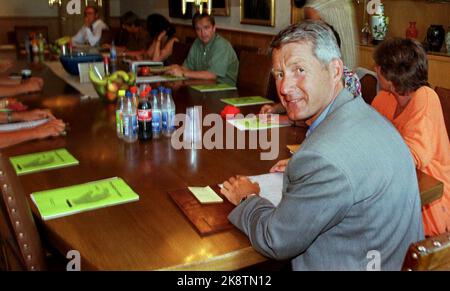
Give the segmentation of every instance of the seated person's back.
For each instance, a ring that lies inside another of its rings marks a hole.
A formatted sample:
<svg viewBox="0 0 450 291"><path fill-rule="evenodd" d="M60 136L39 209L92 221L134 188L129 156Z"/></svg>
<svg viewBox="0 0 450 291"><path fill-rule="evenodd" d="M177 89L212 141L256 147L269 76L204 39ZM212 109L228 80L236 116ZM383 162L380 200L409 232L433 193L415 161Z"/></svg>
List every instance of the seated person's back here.
<svg viewBox="0 0 450 291"><path fill-rule="evenodd" d="M419 43L408 39L391 39L386 41L378 47L374 55L379 83L382 90L372 102L372 106L393 123L407 144L414 159L416 167L420 170L444 183L444 190L442 198L423 207L423 218L426 235L436 235L450 230L450 145L439 98L434 90L429 87L427 80L428 76L427 55Z"/></svg>

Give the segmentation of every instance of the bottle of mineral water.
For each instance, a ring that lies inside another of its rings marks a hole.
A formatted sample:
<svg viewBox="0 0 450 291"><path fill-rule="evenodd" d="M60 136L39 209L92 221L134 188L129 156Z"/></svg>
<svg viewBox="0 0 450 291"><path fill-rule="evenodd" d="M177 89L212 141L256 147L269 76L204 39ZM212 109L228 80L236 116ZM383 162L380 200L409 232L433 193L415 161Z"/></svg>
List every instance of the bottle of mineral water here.
<svg viewBox="0 0 450 291"><path fill-rule="evenodd" d="M116 110L116 131L117 135L121 140L123 137L123 112L125 100L125 90L119 90L118 92L118 96Z"/></svg>
<svg viewBox="0 0 450 291"><path fill-rule="evenodd" d="M171 136L175 129L174 123L175 115L175 104L172 97L172 91L169 87L165 89L165 94L164 103L162 107L163 132L164 136L168 137L172 137Z"/></svg>
<svg viewBox="0 0 450 291"><path fill-rule="evenodd" d="M124 135L124 140L127 142L131 143L135 142L138 138L138 134L137 130L138 124L136 108L133 103L132 98L132 93L129 91L127 91L126 96L126 100L124 104L123 113Z"/></svg>
<svg viewBox="0 0 450 291"><path fill-rule="evenodd" d="M160 102L158 96L158 90L154 88L151 92L152 99L152 133L153 139L157 139L160 137L161 133L161 107Z"/></svg>

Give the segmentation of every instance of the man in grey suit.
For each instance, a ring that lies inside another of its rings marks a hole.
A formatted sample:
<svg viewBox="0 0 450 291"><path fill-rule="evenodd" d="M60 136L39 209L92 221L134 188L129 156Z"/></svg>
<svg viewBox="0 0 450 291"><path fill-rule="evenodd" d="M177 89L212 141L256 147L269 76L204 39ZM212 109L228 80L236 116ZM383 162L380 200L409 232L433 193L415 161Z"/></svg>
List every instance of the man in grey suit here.
<svg viewBox="0 0 450 291"><path fill-rule="evenodd" d="M246 177L236 176L225 182L222 192L236 207L229 215L229 220L248 236L254 248L267 257L277 259L292 259L293 270L400 270L409 244L423 239L420 198L414 164L408 149L394 127L363 101L361 97L354 98L344 87L342 80L343 66L340 52L332 32L323 21L308 21L288 27L278 34L271 43L273 68L278 94L291 120L309 120L311 124L303 144L286 165L282 198L278 206L274 206L267 200L258 196L259 186L253 183Z"/></svg>

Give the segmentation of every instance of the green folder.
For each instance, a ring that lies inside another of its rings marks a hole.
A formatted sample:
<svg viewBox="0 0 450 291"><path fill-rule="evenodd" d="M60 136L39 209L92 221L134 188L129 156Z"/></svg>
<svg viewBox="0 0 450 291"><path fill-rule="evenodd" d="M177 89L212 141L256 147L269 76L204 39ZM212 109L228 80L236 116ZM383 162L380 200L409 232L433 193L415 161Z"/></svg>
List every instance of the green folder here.
<svg viewBox="0 0 450 291"><path fill-rule="evenodd" d="M221 99L222 102L238 107L256 105L271 103L275 103L271 100L267 99L260 96L250 96L248 97L228 98Z"/></svg>
<svg viewBox="0 0 450 291"><path fill-rule="evenodd" d="M16 171L17 175L22 175L41 171L55 169L79 164L79 161L74 158L66 149L59 149L43 152L29 154L11 157L10 161Z"/></svg>
<svg viewBox="0 0 450 291"><path fill-rule="evenodd" d="M87 183L78 185L32 193L31 198L38 210L43 220L47 220L96 209L125 203L139 200L139 197L121 178L116 177Z"/></svg>
<svg viewBox="0 0 450 291"><path fill-rule="evenodd" d="M234 90L238 89L236 87L228 84L222 83L223 84L204 85L194 85L190 87L201 92L212 92L219 91Z"/></svg>
<svg viewBox="0 0 450 291"><path fill-rule="evenodd" d="M235 119L228 119L227 122L231 124L237 128L242 131L251 130L262 130L276 128L285 127L290 125L273 123L261 120L257 117L247 117L249 118Z"/></svg>

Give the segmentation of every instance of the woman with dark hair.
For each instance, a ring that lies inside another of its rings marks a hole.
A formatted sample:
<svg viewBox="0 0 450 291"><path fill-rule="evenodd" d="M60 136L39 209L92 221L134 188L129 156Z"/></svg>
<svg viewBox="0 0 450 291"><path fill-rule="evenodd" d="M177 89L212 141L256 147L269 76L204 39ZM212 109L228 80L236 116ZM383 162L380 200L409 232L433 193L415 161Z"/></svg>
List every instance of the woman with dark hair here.
<svg viewBox="0 0 450 291"><path fill-rule="evenodd" d="M429 236L450 231L450 145L444 121L442 108L437 93L428 86L428 68L427 55L420 43L414 40L409 39L394 38L385 41L379 45L374 54L376 69L381 91L371 103L374 108L392 122L402 136L409 148L414 159L417 168L444 183L444 189L442 198L423 207L422 211L425 234Z"/></svg>
<svg viewBox="0 0 450 291"><path fill-rule="evenodd" d="M180 41L175 36L175 28L163 15L159 14L150 14L147 19L147 29L151 40L150 45L147 51L149 58L154 61L164 61L172 54L173 48L174 43Z"/></svg>

